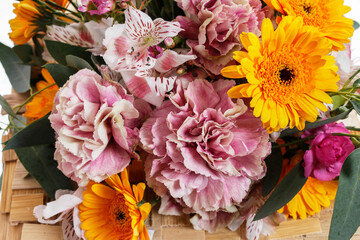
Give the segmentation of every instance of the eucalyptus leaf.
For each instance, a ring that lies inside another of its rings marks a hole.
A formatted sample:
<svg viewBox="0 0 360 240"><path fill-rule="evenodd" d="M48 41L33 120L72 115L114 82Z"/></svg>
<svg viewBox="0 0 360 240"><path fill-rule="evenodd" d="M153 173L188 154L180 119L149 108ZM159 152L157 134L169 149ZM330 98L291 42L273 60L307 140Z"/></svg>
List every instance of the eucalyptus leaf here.
<svg viewBox="0 0 360 240"><path fill-rule="evenodd" d="M14 118L17 118L17 116L13 111L11 107L3 96L0 95L0 104L3 110L7 113Z"/></svg>
<svg viewBox="0 0 360 240"><path fill-rule="evenodd" d="M300 161L284 178L275 189L271 195L258 212L255 217L254 221L261 219L273 213L288 203L301 189L305 183L306 183L307 179L304 175L304 170L302 166L303 161Z"/></svg>
<svg viewBox="0 0 360 240"><path fill-rule="evenodd" d="M4 150L10 149L14 149L31 146L45 144L51 144L55 143L55 135L54 131L51 126L48 118L49 114L40 119L35 121L26 127L12 137L7 143L4 148Z"/></svg>
<svg viewBox="0 0 360 240"><path fill-rule="evenodd" d="M354 30L358 29L360 25L357 21L353 21L353 26Z"/></svg>
<svg viewBox="0 0 360 240"><path fill-rule="evenodd" d="M80 47L67 44L55 41L47 40L45 40L46 46L51 56L59 63L63 65L67 64L66 60L66 56L69 55L73 55L83 59L88 62L91 62L91 53L87 51L86 52L87 48Z"/></svg>
<svg viewBox="0 0 360 240"><path fill-rule="evenodd" d="M67 55L66 58L67 65L74 68L79 70L84 69L88 69L93 70L93 69L89 63L81 58L78 57L73 55Z"/></svg>
<svg viewBox="0 0 360 240"><path fill-rule="evenodd" d="M31 46L29 44L25 44L23 45L17 45L13 47L13 50L17 56L21 59L23 63L29 63L32 59L33 54L33 50Z"/></svg>
<svg viewBox="0 0 360 240"><path fill-rule="evenodd" d="M265 176L262 181L263 182L262 189L262 195L265 196L269 194L276 185L280 177L280 176L282 169L282 156L281 149L279 148L275 148L267 158L265 158L265 162L267 167L267 171ZM273 142L273 146L277 146L278 144Z"/></svg>
<svg viewBox="0 0 360 240"><path fill-rule="evenodd" d="M57 161L53 159L55 148L53 145L48 144L46 145L41 145L14 149L20 161L28 172L35 178L51 198L54 198L56 190L61 189L72 189L70 181L57 167Z"/></svg>
<svg viewBox="0 0 360 240"><path fill-rule="evenodd" d="M4 68L7 75L12 86L17 92L22 93L27 92L30 88L30 81L31 67L32 66L23 64L22 60L19 58L11 48L1 43L0 44L0 60Z"/></svg>
<svg viewBox="0 0 360 240"><path fill-rule="evenodd" d="M323 120L317 121L312 123L306 122L305 128L302 131L307 130L323 126L323 125L335 122L342 119L346 118L348 115L352 110L353 109L349 109L333 117ZM280 138L281 138L294 134L300 132L297 128L292 128L294 129L287 129L282 132L281 131Z"/></svg>
<svg viewBox="0 0 360 240"><path fill-rule="evenodd" d="M13 117L9 116L9 121L11 124L10 126L13 133L14 134L16 134L22 130L26 127L26 121L27 121L26 117L25 117L21 115L17 115L16 114L17 118L11 118Z"/></svg>
<svg viewBox="0 0 360 240"><path fill-rule="evenodd" d="M61 87L69 80L70 76L76 73L77 71L76 69L65 66L59 64L49 63L50 64L46 64L45 67L49 72L58 86Z"/></svg>
<svg viewBox="0 0 360 240"><path fill-rule="evenodd" d="M355 80L353 84L353 87L357 87L360 83L360 78L356 80Z"/></svg>
<svg viewBox="0 0 360 240"><path fill-rule="evenodd" d="M360 106L359 102L357 102L352 100L350 101L358 115L360 115Z"/></svg>
<svg viewBox="0 0 360 240"><path fill-rule="evenodd" d="M358 148L349 155L345 161L341 170L339 181L338 188L336 196L335 203L331 224L329 236L329 240L341 240L350 239L356 231L360 225L360 160L360 149Z"/></svg>

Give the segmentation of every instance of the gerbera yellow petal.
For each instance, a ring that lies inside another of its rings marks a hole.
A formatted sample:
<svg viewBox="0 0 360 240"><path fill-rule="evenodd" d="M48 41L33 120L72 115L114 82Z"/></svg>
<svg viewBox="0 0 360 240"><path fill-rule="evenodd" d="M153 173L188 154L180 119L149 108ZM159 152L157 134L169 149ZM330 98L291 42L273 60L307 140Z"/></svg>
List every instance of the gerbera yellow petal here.
<svg viewBox="0 0 360 240"><path fill-rule="evenodd" d="M272 40L272 35L274 31L273 25L270 19L266 18L265 18L262 23L261 34L262 39L262 43L265 49L267 47L270 42L271 38Z"/></svg>
<svg viewBox="0 0 360 240"><path fill-rule="evenodd" d="M242 60L240 59L247 58L249 57L248 53L241 51L236 51L232 54L234 54L233 57L236 61L240 63L241 61Z"/></svg>
<svg viewBox="0 0 360 240"><path fill-rule="evenodd" d="M230 78L244 78L245 76L245 75L241 69L241 66L239 65L231 65L226 67L221 70L221 74L225 77Z"/></svg>
<svg viewBox="0 0 360 240"><path fill-rule="evenodd" d="M91 188L94 193L100 197L108 199L112 199L114 198L116 194L114 190L104 185L98 184L94 184Z"/></svg>
<svg viewBox="0 0 360 240"><path fill-rule="evenodd" d="M247 97L246 92L247 88L251 85L249 84L241 84L243 85L238 85L229 89L227 93L229 97L234 98L238 98Z"/></svg>

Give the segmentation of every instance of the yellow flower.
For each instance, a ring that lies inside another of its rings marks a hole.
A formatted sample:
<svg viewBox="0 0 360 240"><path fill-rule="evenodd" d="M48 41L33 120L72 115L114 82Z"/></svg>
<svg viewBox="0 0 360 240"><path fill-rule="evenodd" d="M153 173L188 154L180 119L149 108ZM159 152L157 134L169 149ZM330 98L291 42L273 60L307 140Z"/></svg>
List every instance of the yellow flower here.
<svg viewBox="0 0 360 240"><path fill-rule="evenodd" d="M228 95L233 98L252 98L250 106L254 108L254 115L261 118L264 127L270 133L288 126L292 129L295 125L299 130L305 129L305 121L314 122L319 114L318 110L328 111L323 103L331 103L332 99L324 91L337 91L336 83L339 79L334 57L326 55L331 51L331 44L314 29L303 25L303 19L289 16L283 18L275 32L270 19L264 19L262 25L262 42L254 33L244 33L239 36L247 52L239 51L234 52L234 59L242 64L222 68L222 75L229 78L246 78L248 83L236 86L228 91Z"/></svg>
<svg viewBox="0 0 360 240"><path fill-rule="evenodd" d="M16 44L24 44L32 38L36 34L35 30L39 27L33 23L39 19L41 15L39 11L35 2L31 0L24 0L17 3L12 4L15 8L13 12L17 15L15 18L10 20L9 23L12 31L9 35L10 39Z"/></svg>
<svg viewBox="0 0 360 240"><path fill-rule="evenodd" d="M47 88L46 89L40 92L33 97L31 102L26 105L26 110L24 114L25 117L32 119L29 123L35 120L39 119L44 116L52 110L53 104L54 99L56 94L59 89L54 80L48 71L44 68L40 71L45 79L36 83L36 87L37 91L41 90L45 88ZM52 86L49 85L54 85Z"/></svg>
<svg viewBox="0 0 360 240"><path fill-rule="evenodd" d="M353 35L354 30L353 25L353 20L343 16L352 9L351 8L343 5L345 1L341 0L270 0L264 0L267 4L281 13L286 16L298 16L303 17L305 25L314 27L318 29L324 37L325 37L331 42L333 50L337 51L345 49L344 43L348 43L350 42L349 38Z"/></svg>
<svg viewBox="0 0 360 240"><path fill-rule="evenodd" d="M105 185L91 182L87 185L87 189L83 194L83 202L79 206L79 215L82 223L81 227L85 232L86 239L91 240L95 239L100 240L148 240L149 238L144 222L147 218L151 210L151 205L148 203L144 203L139 208L138 204L142 201L145 187L145 183L140 183L131 187L128 178L127 170L125 169L121 174L121 178L117 175L113 175L105 180L109 187Z"/></svg>
<svg viewBox="0 0 360 240"><path fill-rule="evenodd" d="M304 219L308 216L310 216L321 211L322 207L326 208L330 206L331 200L335 199L336 194L338 185L338 181L323 181L310 177L309 177L306 183L293 199L284 206L277 212L285 214L287 218L290 216L295 219L299 218ZM284 163L283 176L284 176L286 172L290 171L302 157L301 154L300 159L296 160L292 159L290 163L287 159L284 159Z"/></svg>

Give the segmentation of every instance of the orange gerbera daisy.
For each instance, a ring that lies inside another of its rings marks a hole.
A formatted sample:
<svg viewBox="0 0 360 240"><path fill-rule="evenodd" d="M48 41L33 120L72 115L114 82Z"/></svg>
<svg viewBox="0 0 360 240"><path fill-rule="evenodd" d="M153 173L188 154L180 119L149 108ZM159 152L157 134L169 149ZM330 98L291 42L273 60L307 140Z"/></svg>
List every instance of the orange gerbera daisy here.
<svg viewBox="0 0 360 240"><path fill-rule="evenodd" d="M317 28L323 36L330 40L333 50L337 51L346 49L344 43L348 43L350 42L349 38L353 35L354 30L353 25L353 20L343 16L352 9L351 8L343 5L345 1L341 0L264 0L267 4L281 13L286 16L298 16L303 17L305 25Z"/></svg>
<svg viewBox="0 0 360 240"><path fill-rule="evenodd" d="M39 6L32 0L23 0L18 3L14 3L13 5L15 9L12 11L16 14L16 18L10 20L9 23L12 30L9 34L10 39L16 44L24 44L30 40L38 31L46 31L46 26L45 28L46 22L51 22L52 17L51 13L45 10L40 10ZM68 0L51 0L55 3L60 6L65 7L69 4ZM49 21L42 20L45 18L49 19Z"/></svg>
<svg viewBox="0 0 360 240"><path fill-rule="evenodd" d="M13 12L17 15L15 18L10 20L9 23L12 31L9 35L10 39L16 44L24 44L30 40L36 33L36 30L38 27L34 22L41 18L41 14L39 11L35 2L31 0L24 0L20 2L12 4L15 8Z"/></svg>
<svg viewBox="0 0 360 240"><path fill-rule="evenodd" d="M40 71L45 79L36 83L36 88L39 92L39 90L45 89L37 94L33 97L31 102L26 105L26 110L24 114L25 117L32 119L32 121L39 119L44 116L52 110L53 104L54 99L56 94L59 89L54 80L48 71L44 68Z"/></svg>
<svg viewBox="0 0 360 240"><path fill-rule="evenodd" d="M117 175L113 175L104 181L110 186L99 183L90 182L87 186L87 190L83 194L83 201L79 206L79 215L82 223L81 227L85 232L86 239L91 240L148 240L149 238L144 222L147 218L151 210L151 203L144 203L141 205L144 193L145 183L140 183L131 187L128 178L127 170L125 169L121 174L121 178Z"/></svg>
<svg viewBox="0 0 360 240"><path fill-rule="evenodd" d="M332 99L324 91L338 91L336 83L339 79L334 57L327 55L331 50L331 44L314 29L303 25L303 19L288 16L283 18L275 32L270 19L264 19L262 25L262 42L254 33L244 33L240 35L240 39L247 52L239 51L234 52L234 59L242 64L225 67L222 71L222 75L229 78L246 78L248 83L235 86L228 91L228 95L233 98L252 98L250 106L254 108L254 115L261 118L264 127L270 133L288 126L292 129L295 125L300 131L305 128L305 121L314 122L319 114L318 110L327 111L326 106L322 103L331 103Z"/></svg>
<svg viewBox="0 0 360 240"><path fill-rule="evenodd" d="M338 185L338 181L323 181L310 177L309 177L306 183L293 199L284 206L277 212L285 214L287 218L290 216L295 219L299 218L304 219L308 216L310 216L321 211L322 207L326 208L330 206L331 202L330 201L335 199L336 194ZM303 152L299 153L301 154L296 155L292 158L290 163L288 159L284 159L282 178L301 160L303 156Z"/></svg>

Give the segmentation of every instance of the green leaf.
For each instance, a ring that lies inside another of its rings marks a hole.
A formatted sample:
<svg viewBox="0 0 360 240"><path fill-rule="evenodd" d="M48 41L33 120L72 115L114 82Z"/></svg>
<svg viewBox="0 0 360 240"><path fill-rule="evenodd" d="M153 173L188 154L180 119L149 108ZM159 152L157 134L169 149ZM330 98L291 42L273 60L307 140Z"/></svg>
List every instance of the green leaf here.
<svg viewBox="0 0 360 240"><path fill-rule="evenodd" d="M269 194L276 185L280 177L280 176L282 169L282 157L281 150L280 148L277 148L273 149L271 154L266 158L265 157L265 162L267 167L267 171L265 176L262 181L263 182L262 189L262 195L265 196ZM278 144L273 142L273 146L277 146Z"/></svg>
<svg viewBox="0 0 360 240"><path fill-rule="evenodd" d="M68 81L70 76L76 73L77 71L76 69L64 66L59 64L49 63L44 66L49 72L58 86L61 87Z"/></svg>
<svg viewBox="0 0 360 240"><path fill-rule="evenodd" d="M21 60L14 52L11 48L1 43L0 44L0 60L3 66L12 86L17 92L22 93L27 92L30 88L30 80L31 66L27 65L24 65Z"/></svg>
<svg viewBox="0 0 360 240"><path fill-rule="evenodd" d="M329 240L339 240L350 239L351 237L356 231L360 225L360 160L360 149L358 148L349 155L345 161L341 170L338 187L332 219L331 224L329 236Z"/></svg>
<svg viewBox="0 0 360 240"><path fill-rule="evenodd" d="M17 116L13 111L11 107L7 102L4 97L0 95L0 104L3 110L7 113L14 118L17 118Z"/></svg>
<svg viewBox="0 0 360 240"><path fill-rule="evenodd" d="M323 120L317 121L312 123L306 122L305 128L301 131L312 129L315 128L320 127L326 124L335 122L342 119L346 118L348 115L352 110L353 109L349 109L333 117ZM283 131L280 135L280 139L281 138L300 132L297 128L292 128L294 129L287 129Z"/></svg>
<svg viewBox="0 0 360 240"><path fill-rule="evenodd" d="M33 51L32 47L28 44L23 44L25 45L17 45L13 47L13 50L16 54L22 61L24 63L28 63L32 60L33 52Z"/></svg>
<svg viewBox="0 0 360 240"><path fill-rule="evenodd" d="M51 198L54 198L56 190L61 189L72 189L70 181L57 167L57 161L53 159L55 148L53 145L46 144L48 145L41 145L14 149L20 161L28 172L35 178Z"/></svg>
<svg viewBox="0 0 360 240"><path fill-rule="evenodd" d="M13 133L14 134L16 134L22 130L26 127L26 121L27 121L26 117L25 117L21 115L17 115L17 118L11 118L13 117L9 116L9 121L11 124L10 126Z"/></svg>
<svg viewBox="0 0 360 240"><path fill-rule="evenodd" d="M67 55L66 58L67 65L74 68L79 70L84 69L88 69L93 70L93 69L89 63L81 58L78 57L73 55Z"/></svg>
<svg viewBox="0 0 360 240"><path fill-rule="evenodd" d="M301 189L308 179L304 175L304 170L302 166L303 161L300 161L284 178L279 184L271 195L262 207L255 216L254 221L261 219L273 213L288 203Z"/></svg>
<svg viewBox="0 0 360 240"><path fill-rule="evenodd" d="M45 144L51 144L55 143L55 135L54 131L51 126L48 118L49 113L40 119L35 121L19 132L12 137L8 142L4 148L4 150L10 149L14 149L31 146Z"/></svg>
<svg viewBox="0 0 360 240"><path fill-rule="evenodd" d="M66 56L69 55L73 55L83 59L88 62L91 62L91 53L85 48L77 46L75 46L63 43L49 40L45 40L46 46L51 56L59 63L63 65L67 64L66 60Z"/></svg>
<svg viewBox="0 0 360 240"><path fill-rule="evenodd" d="M360 115L360 106L358 102L351 100L350 101L358 115Z"/></svg>
<svg viewBox="0 0 360 240"><path fill-rule="evenodd" d="M353 87L357 87L360 83L360 78L356 80L355 80L353 84Z"/></svg>
<svg viewBox="0 0 360 240"><path fill-rule="evenodd" d="M360 25L357 21L353 21L353 26L354 30L358 29Z"/></svg>
<svg viewBox="0 0 360 240"><path fill-rule="evenodd" d="M333 101L332 104L333 104L333 108L335 109L343 105L344 105L344 104L347 100L347 99L340 95L335 95L331 97Z"/></svg>

